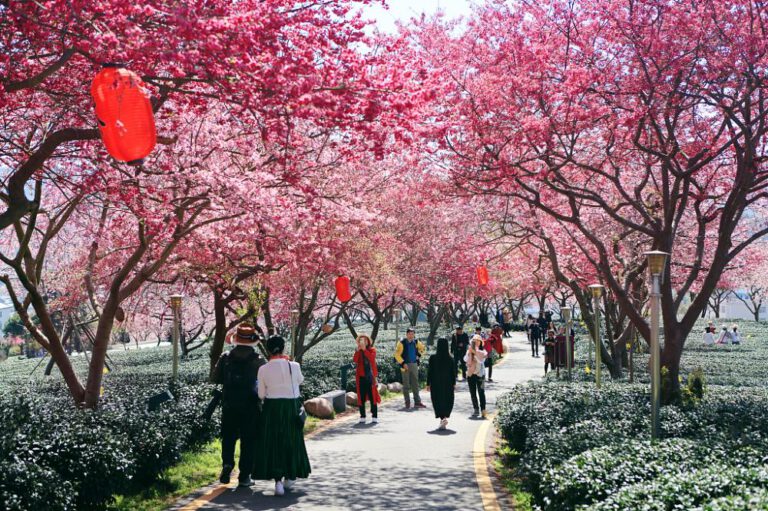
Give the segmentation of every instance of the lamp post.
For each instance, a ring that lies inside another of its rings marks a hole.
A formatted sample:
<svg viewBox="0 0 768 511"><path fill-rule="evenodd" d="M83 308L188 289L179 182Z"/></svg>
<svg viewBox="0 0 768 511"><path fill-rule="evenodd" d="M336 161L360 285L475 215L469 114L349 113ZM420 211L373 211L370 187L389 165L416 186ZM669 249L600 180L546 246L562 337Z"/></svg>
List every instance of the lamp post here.
<svg viewBox="0 0 768 511"><path fill-rule="evenodd" d="M661 382L660 381L660 356L659 337L660 315L661 281L669 254L665 252L654 250L645 253L651 275L650 311L651 315L651 395L652 399L651 434L653 440L658 439L660 426L659 419Z"/></svg>
<svg viewBox="0 0 768 511"><path fill-rule="evenodd" d="M173 317L172 346L172 377L175 381L178 377L179 359L180 322L180 318L182 301L182 295L178 294L170 295L170 304L172 309Z"/></svg>
<svg viewBox="0 0 768 511"><path fill-rule="evenodd" d="M568 380L571 381L572 377L572 357L570 337L572 308L568 307L563 307L561 310L561 314L565 323L565 343L566 359Z"/></svg>
<svg viewBox="0 0 768 511"><path fill-rule="evenodd" d="M401 310L399 308L395 308L394 310L393 308L393 317L395 325L396 342L400 340L399 335L399 327Z"/></svg>
<svg viewBox="0 0 768 511"><path fill-rule="evenodd" d="M291 310L291 355L295 358L296 354L297 326L297 322L299 317L300 311L295 309Z"/></svg>
<svg viewBox="0 0 768 511"><path fill-rule="evenodd" d="M594 284L589 286L593 296L594 324L595 363L595 370L596 386L599 390L601 386L601 352L600 329L600 298L603 296L604 286L600 284Z"/></svg>

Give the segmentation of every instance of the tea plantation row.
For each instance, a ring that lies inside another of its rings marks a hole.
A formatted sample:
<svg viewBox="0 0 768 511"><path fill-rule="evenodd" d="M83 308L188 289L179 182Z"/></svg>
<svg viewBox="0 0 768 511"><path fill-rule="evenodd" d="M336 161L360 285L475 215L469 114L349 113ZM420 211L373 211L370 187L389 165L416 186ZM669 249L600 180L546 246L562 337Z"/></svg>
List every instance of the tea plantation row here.
<svg viewBox="0 0 768 511"><path fill-rule="evenodd" d="M703 347L695 333L690 338L683 356L683 375L700 368L706 381L705 395L701 401L682 406L663 407L661 415L662 441L650 443L650 406L646 355L635 357L636 383L605 381L602 390L596 391L593 381L563 382L551 377L547 381L520 386L499 400L497 424L510 449L505 460L531 496L534 508L549 510L741 510L768 509L768 390L765 373L768 362L768 325L740 321L744 340L742 345ZM593 379L580 370L580 380Z"/></svg>
<svg viewBox="0 0 768 511"><path fill-rule="evenodd" d="M33 371L39 360L10 359L0 365L0 509L17 511L37 509L56 510L96 510L107 509L115 494L131 493L151 482L165 468L177 462L183 452L208 442L216 436L219 426L217 414L210 422L202 418L213 388L207 381L209 356L202 349L181 362L179 382L170 382L171 350L167 347L110 352L112 371L105 376L103 399L98 411L77 410L69 397L59 374L55 369L50 377L43 376L44 364ZM355 344L346 330L328 339L308 353L303 364L305 383L302 388L303 398L309 398L340 387L339 367L350 362ZM379 352L380 380L388 384L400 376L392 360L395 342L393 330L384 332L377 345ZM164 403L157 411L148 411L146 399L169 388L177 399ZM84 377L87 367L84 357L76 355L73 359L77 372ZM354 378L350 376L349 387L353 386Z"/></svg>

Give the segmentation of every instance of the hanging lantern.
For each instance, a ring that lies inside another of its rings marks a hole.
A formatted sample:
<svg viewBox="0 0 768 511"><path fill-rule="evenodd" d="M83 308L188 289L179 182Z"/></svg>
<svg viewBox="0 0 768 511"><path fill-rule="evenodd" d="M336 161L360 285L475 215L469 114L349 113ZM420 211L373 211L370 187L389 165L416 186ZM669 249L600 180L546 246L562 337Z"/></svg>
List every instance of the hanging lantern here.
<svg viewBox="0 0 768 511"><path fill-rule="evenodd" d="M116 65L105 65L92 82L91 94L95 103L96 114L102 138L108 152L114 159L138 166L153 149L156 143L156 132L152 107L145 86L139 77L131 71Z"/></svg>
<svg viewBox="0 0 768 511"><path fill-rule="evenodd" d="M349 277L345 276L338 276L335 281L336 294L339 300L343 303L348 302L351 298L350 281Z"/></svg>
<svg viewBox="0 0 768 511"><path fill-rule="evenodd" d="M478 266L477 269L477 274L478 282L480 286L487 286L489 281L489 276L487 268L484 266Z"/></svg>

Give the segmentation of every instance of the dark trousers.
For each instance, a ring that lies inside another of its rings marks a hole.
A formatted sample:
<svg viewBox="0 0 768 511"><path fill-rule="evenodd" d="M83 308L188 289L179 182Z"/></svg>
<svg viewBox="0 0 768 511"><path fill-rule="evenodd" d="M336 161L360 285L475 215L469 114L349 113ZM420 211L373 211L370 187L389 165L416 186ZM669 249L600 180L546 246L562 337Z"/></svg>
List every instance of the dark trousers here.
<svg viewBox="0 0 768 511"><path fill-rule="evenodd" d="M538 356L539 354L539 334L535 333L531 333L531 343L532 355L534 356Z"/></svg>
<svg viewBox="0 0 768 511"><path fill-rule="evenodd" d="M484 382L482 377L477 375L473 375L468 378L468 384L473 407L476 410L486 410L486 399L484 389ZM478 405L478 396L479 398L479 408Z"/></svg>
<svg viewBox="0 0 768 511"><path fill-rule="evenodd" d="M485 360L484 364L487 370L487 377L489 381L492 380L492 376L493 364L490 356Z"/></svg>
<svg viewBox="0 0 768 511"><path fill-rule="evenodd" d="M456 372L458 375L458 371L461 370L462 378L466 380L467 376L467 368L466 363L464 359L466 352L460 353L454 359L454 363L456 367Z"/></svg>
<svg viewBox="0 0 768 511"><path fill-rule="evenodd" d="M372 391L372 381L365 377L361 377L359 382L360 392L359 400L361 404L359 408L361 418L366 418L365 405L366 399L370 401L371 413L373 418L377 418L377 406Z"/></svg>
<svg viewBox="0 0 768 511"><path fill-rule="evenodd" d="M223 407L221 423L222 447L222 464L234 467L234 454L236 441L240 438L240 455L238 464L241 480L249 477L253 469L257 434L259 412L254 403L253 408L243 408Z"/></svg>

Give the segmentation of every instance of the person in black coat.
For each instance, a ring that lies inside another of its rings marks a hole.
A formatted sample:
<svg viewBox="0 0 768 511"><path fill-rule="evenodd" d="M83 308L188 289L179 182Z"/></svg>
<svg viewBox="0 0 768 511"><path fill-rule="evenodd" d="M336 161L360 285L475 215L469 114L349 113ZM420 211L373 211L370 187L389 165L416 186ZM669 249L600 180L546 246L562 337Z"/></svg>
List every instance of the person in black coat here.
<svg viewBox="0 0 768 511"><path fill-rule="evenodd" d="M254 349L258 342L258 337L253 326L242 323L227 341L236 345L233 349L223 354L215 366L212 381L223 385L221 427L222 449L222 470L220 476L220 483L228 484L235 463L234 458L235 445L239 437L240 442L239 477L239 486L246 487L252 485L251 476L254 462L260 413L260 402L257 391L257 380L259 368L266 363Z"/></svg>
<svg viewBox="0 0 768 511"><path fill-rule="evenodd" d="M455 332L452 336L451 343L451 355L453 358L457 373L460 366L463 378L465 381L467 369L466 364L463 360L469 345L469 335L463 331L463 327L460 325L455 326Z"/></svg>
<svg viewBox="0 0 768 511"><path fill-rule="evenodd" d="M427 389L430 393L434 411L435 417L440 419L440 424L438 429L445 430L448 423L448 419L451 414L454 403L454 396L457 372L455 363L448 350L448 341L444 338L439 338L437 345L437 352L430 357L427 376Z"/></svg>

